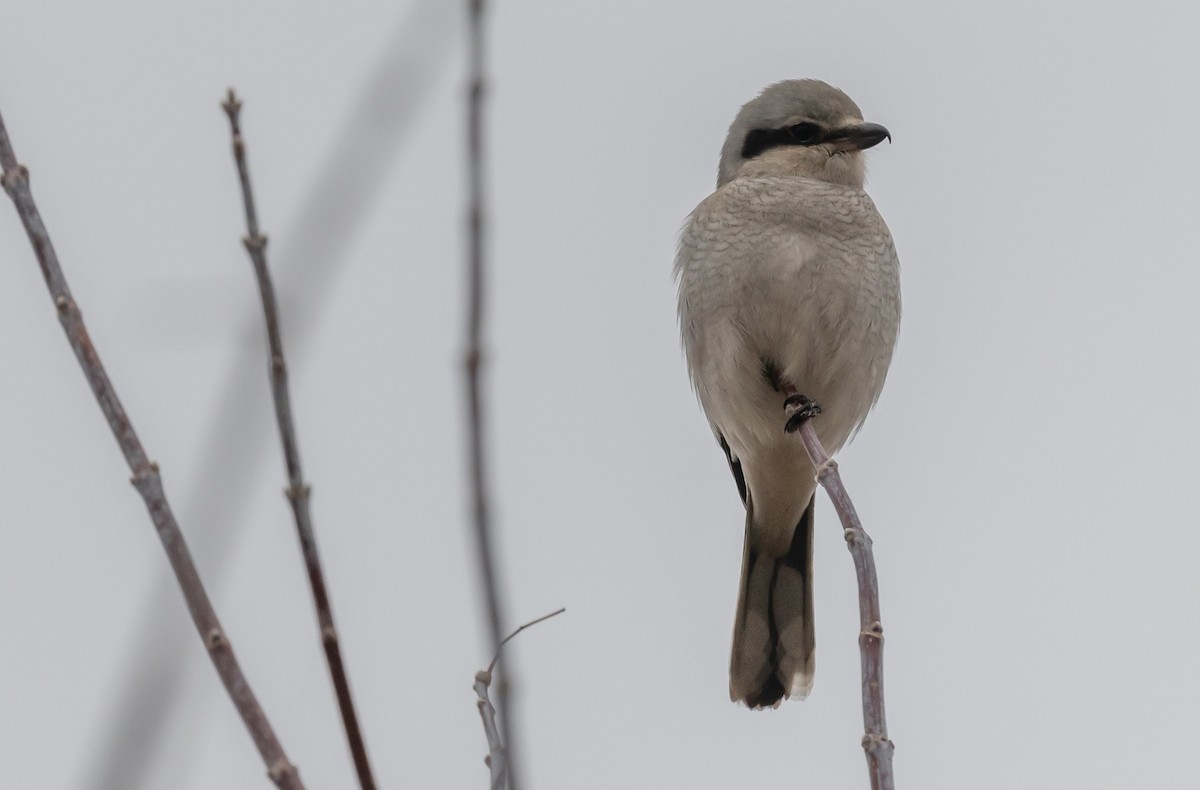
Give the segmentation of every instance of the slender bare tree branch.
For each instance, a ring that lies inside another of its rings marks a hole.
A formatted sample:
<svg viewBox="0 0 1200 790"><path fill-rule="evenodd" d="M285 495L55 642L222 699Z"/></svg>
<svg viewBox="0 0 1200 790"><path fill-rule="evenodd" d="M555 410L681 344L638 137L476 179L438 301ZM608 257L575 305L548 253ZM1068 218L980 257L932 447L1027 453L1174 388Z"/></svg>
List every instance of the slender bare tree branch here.
<svg viewBox="0 0 1200 790"><path fill-rule="evenodd" d="M510 777L503 740L496 723L496 710L490 699L489 693L495 667L500 657L500 649L524 630L565 612L565 607L523 624L502 640L487 669L476 673L474 687L478 697L477 706L479 710L490 752L484 762L490 768L491 790L505 790Z"/></svg>
<svg viewBox="0 0 1200 790"><path fill-rule="evenodd" d="M282 790L303 790L296 767L291 764L241 670L200 579L183 536L167 502L157 464L150 461L116 393L83 322L81 311L72 297L54 249L31 193L27 169L18 163L5 126L0 117L0 177L27 232L68 341L74 351L98 403L133 474L132 483L141 494L168 557L194 623L220 677L267 766L269 778Z"/></svg>
<svg viewBox="0 0 1200 790"><path fill-rule="evenodd" d="M464 361L469 418L470 475L472 490L473 520L480 574L483 585L490 642L493 652L497 652L502 642L503 606L492 539L485 459L483 401L481 371L484 361L483 334L485 282L485 234L486 226L484 164L485 27L484 0L467 0L468 48L467 145L468 193L468 261L467 348ZM498 674L498 698L503 739L507 742L507 780L509 788L516 790L518 777L516 739L513 729L515 718L510 692L509 672L505 664Z"/></svg>
<svg viewBox="0 0 1200 790"><path fill-rule="evenodd" d="M252 263L264 313L270 354L269 373L273 399L283 450L289 485L285 492L291 504L301 548L312 592L322 642L359 784L363 790L375 790L375 783L350 689L313 528L310 504L311 486L304 482L290 397L287 368L283 350L277 302L266 258L267 237L260 232L240 124L241 102L231 87L222 106L230 121L233 153L238 172L247 224L247 235L243 240Z"/></svg>
<svg viewBox="0 0 1200 790"><path fill-rule="evenodd" d="M463 8L443 0L416 0L406 4L375 60L352 92L344 116L325 154L311 168L313 176L284 242L273 248L276 261L287 265L276 272L277 297L287 314L304 319L289 323L289 357L296 370L335 288L332 284L346 271L348 251L416 128L423 108L436 93L457 51ZM149 590L120 673L109 682L120 691L113 705L99 716L90 757L80 771L79 787L85 790L141 790L150 786L154 760L167 750L168 720L193 690L191 657L171 627L177 614L166 598L175 582L165 574ZM198 562L205 567L210 591L219 586L238 544L239 529L269 437L267 426L251 416L261 359L255 343L239 342L220 384L212 412L203 418L211 427L197 458L198 469L177 506L184 523L206 523L206 529L191 536L190 546ZM255 337L263 319L257 314L240 316L235 331L239 338Z"/></svg>
<svg viewBox="0 0 1200 790"><path fill-rule="evenodd" d="M892 759L894 744L888 738L885 715L883 679L883 631L880 612L878 582L870 537L866 533L841 479L836 462L830 458L821 445L810 418L802 424L799 431L800 437L817 472L818 479L829 495L844 529L844 535L854 562L858 584L860 617L861 688L865 734L862 743L867 761L872 790L894 790Z"/></svg>

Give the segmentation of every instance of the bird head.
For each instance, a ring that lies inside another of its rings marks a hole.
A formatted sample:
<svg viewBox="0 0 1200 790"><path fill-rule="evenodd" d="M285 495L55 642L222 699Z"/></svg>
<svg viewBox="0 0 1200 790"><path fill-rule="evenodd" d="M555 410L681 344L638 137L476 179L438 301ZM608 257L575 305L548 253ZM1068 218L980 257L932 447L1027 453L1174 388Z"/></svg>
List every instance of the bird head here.
<svg viewBox="0 0 1200 790"><path fill-rule="evenodd" d="M865 175L863 151L890 137L888 130L881 125L865 122L857 105L843 92L821 81L805 79L778 82L764 89L760 95L743 106L732 124L722 151L718 177L718 187L742 175L800 175L857 188L862 188Z"/></svg>

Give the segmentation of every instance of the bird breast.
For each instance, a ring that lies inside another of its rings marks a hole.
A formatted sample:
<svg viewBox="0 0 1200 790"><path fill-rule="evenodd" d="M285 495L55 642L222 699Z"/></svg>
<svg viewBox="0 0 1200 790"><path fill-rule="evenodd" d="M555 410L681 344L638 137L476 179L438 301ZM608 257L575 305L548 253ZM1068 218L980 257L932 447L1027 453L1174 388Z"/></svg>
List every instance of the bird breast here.
<svg viewBox="0 0 1200 790"><path fill-rule="evenodd" d="M769 359L790 383L825 406L829 445L839 447L866 415L881 390L896 338L900 313L898 264L891 236L869 197L860 190L797 176L756 176L734 179L697 206L682 235L676 269L680 282L680 314L685 348L695 384L710 419L719 424L718 414L740 412L736 404L717 401L740 399L746 404L764 397L762 381L744 382Z"/></svg>

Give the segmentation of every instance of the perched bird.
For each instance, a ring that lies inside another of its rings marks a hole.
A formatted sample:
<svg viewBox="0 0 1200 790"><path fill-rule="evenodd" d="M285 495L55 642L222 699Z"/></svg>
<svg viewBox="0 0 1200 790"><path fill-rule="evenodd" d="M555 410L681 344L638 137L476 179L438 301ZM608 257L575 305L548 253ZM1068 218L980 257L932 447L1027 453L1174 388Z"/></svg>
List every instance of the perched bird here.
<svg viewBox="0 0 1200 790"><path fill-rule="evenodd" d="M744 555L731 654L730 696L752 708L776 707L784 697L805 698L812 687L814 668L812 573L814 469L795 431L803 421L819 413L813 424L827 452L837 452L861 424L881 393L897 337L900 313L898 260L889 231L864 189L864 151L891 136L883 126L864 122L859 108L845 93L818 80L787 80L770 86L741 109L730 129L721 154L716 191L700 203L685 223L675 264L682 338L690 375L716 439L724 451L746 510Z"/></svg>

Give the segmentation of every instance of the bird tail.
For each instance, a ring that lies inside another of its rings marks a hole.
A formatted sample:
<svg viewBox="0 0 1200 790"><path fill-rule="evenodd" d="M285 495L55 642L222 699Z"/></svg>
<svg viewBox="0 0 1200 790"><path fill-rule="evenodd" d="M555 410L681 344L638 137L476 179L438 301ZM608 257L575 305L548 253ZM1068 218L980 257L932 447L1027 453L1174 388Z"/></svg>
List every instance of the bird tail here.
<svg viewBox="0 0 1200 790"><path fill-rule="evenodd" d="M753 507L748 507L741 585L733 637L730 676L730 697L755 709L777 706L784 697L804 699L811 689L815 667L812 582L813 500L810 500L794 532L788 552L782 557L768 555L754 539Z"/></svg>

